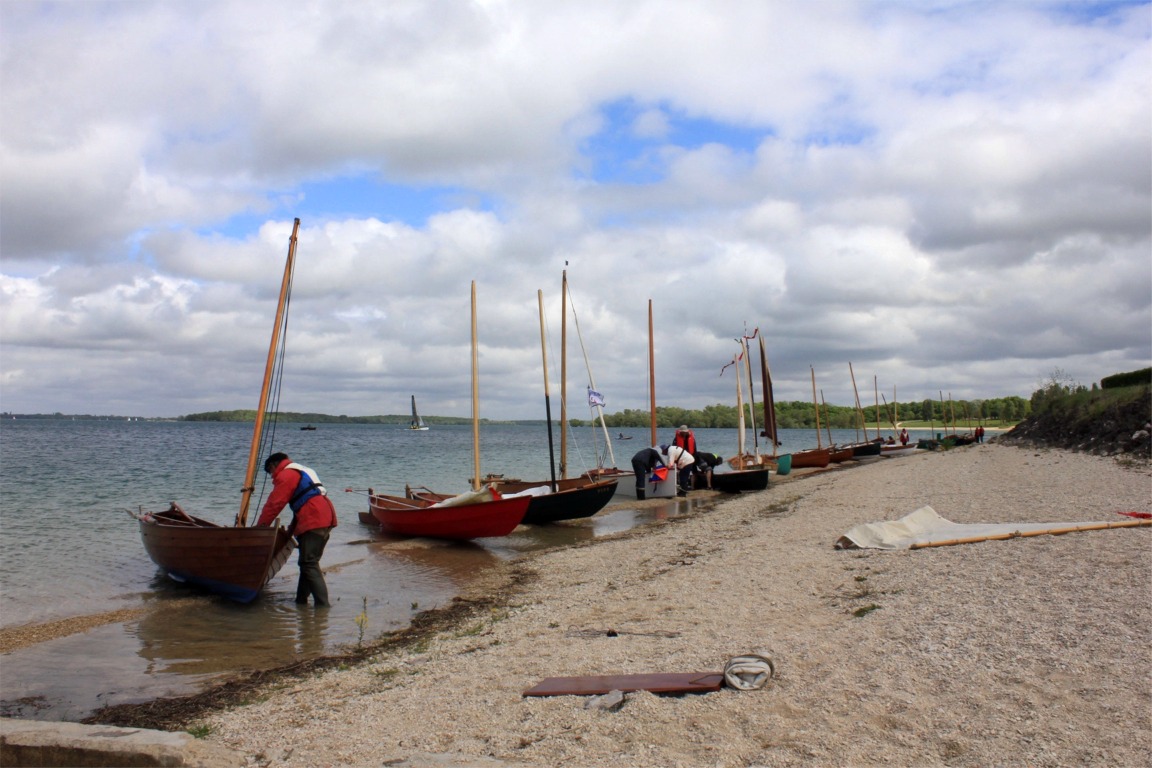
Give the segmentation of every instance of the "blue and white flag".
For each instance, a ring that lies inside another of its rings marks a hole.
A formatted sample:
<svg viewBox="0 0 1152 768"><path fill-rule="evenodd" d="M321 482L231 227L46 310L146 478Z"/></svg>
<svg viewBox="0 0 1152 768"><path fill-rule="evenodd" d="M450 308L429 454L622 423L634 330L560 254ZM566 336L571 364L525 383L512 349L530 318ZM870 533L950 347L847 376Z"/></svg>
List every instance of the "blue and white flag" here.
<svg viewBox="0 0 1152 768"><path fill-rule="evenodd" d="M603 407L605 403L604 397L598 391L588 388L588 400L590 407L597 407L595 406Z"/></svg>

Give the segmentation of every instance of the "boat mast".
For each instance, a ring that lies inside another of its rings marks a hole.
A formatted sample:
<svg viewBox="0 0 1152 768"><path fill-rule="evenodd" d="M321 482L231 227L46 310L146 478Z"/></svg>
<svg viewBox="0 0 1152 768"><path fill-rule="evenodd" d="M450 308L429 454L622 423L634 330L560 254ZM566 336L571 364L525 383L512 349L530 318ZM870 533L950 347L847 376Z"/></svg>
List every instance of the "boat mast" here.
<svg viewBox="0 0 1152 768"><path fill-rule="evenodd" d="M561 338L561 392L560 415L560 472L562 478L567 478L567 416L566 405L567 401L566 390L566 334L567 308L567 286L566 269L562 274L562 303Z"/></svg>
<svg viewBox="0 0 1152 768"><path fill-rule="evenodd" d="M593 406L590 399L590 410L594 408L595 416L591 419L593 423L593 435L595 420L599 420L600 425L607 451L608 458L612 467L616 466L612 442L607 430L602 406L598 404ZM588 387L594 391L598 391L592 372L586 348L584 344L575 310L573 308L573 317L588 377ZM598 467L603 467L603 456L598 453L596 458ZM570 295L564 271L565 296Z"/></svg>
<svg viewBox="0 0 1152 768"><path fill-rule="evenodd" d="M859 438L859 430L863 427L864 433L864 441L869 441L862 408L851 362L849 360L850 375L853 385L855 401L858 417L857 438Z"/></svg>
<svg viewBox="0 0 1152 768"><path fill-rule="evenodd" d="M760 461L759 456L758 433L756 428L755 411L755 404L753 380L750 358L750 347L748 343L749 336L745 335L741 340L747 374L749 381L749 413L754 441L754 452L756 459L756 464L759 465ZM739 377L739 370L737 374Z"/></svg>
<svg viewBox="0 0 1152 768"><path fill-rule="evenodd" d="M538 299L540 326L540 333L544 379L544 393L550 462L551 482L551 489L554 493L557 489L555 457L551 419L546 347L546 339L544 319L544 308L542 294L542 290L538 289Z"/></svg>
<svg viewBox="0 0 1152 768"><path fill-rule="evenodd" d="M829 411L822 389L820 391L820 398L824 408L825 426L826 433L829 439L830 448L834 447L833 439L831 433Z"/></svg>
<svg viewBox="0 0 1152 768"><path fill-rule="evenodd" d="M735 369L736 391L738 434L737 457L740 463L738 468L742 469L746 468L746 425L744 414L742 393L741 374L739 367L739 357L734 355L733 362Z"/></svg>
<svg viewBox="0 0 1152 768"><path fill-rule="evenodd" d="M812 384L812 388L816 422L815 426L818 443L817 447L818 449L822 448L822 441L820 431L820 421L819 406L816 397L816 387L814 373L814 368L810 366Z"/></svg>
<svg viewBox="0 0 1152 768"><path fill-rule="evenodd" d="M648 303L649 360L650 419L651 443L652 447L657 445L657 428L654 362L653 317L652 302L651 298Z"/></svg>
<svg viewBox="0 0 1152 768"><path fill-rule="evenodd" d="M275 365L275 360L292 280L297 239L300 219L295 218L282 280L275 320L270 343L258 407L256 412L253 436L251 442L240 506L235 523L239 527L246 527L248 514L257 468L258 455L269 396L270 385Z"/></svg>
<svg viewBox="0 0 1152 768"><path fill-rule="evenodd" d="M473 451L473 462L474 466L472 482L472 490L479 490L480 486L479 418L478 413L478 359L477 336L476 301L476 285L474 279L471 283L471 345L472 399Z"/></svg>
<svg viewBox="0 0 1152 768"><path fill-rule="evenodd" d="M878 392L878 380L876 375L874 375L875 412L876 428L876 436L877 440L881 440L880 429L879 395Z"/></svg>

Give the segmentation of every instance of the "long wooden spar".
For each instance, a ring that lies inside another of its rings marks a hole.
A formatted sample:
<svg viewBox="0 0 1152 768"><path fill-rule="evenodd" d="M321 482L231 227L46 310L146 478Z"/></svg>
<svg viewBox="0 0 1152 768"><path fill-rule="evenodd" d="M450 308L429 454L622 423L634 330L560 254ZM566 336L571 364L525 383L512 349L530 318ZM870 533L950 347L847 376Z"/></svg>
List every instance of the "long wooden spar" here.
<svg viewBox="0 0 1152 768"><path fill-rule="evenodd" d="M275 366L275 360L291 285L300 219L295 218L286 261L270 345L266 361L266 365L250 448L240 506L235 523L239 527L246 527L257 468L258 455L268 402L271 382Z"/></svg>

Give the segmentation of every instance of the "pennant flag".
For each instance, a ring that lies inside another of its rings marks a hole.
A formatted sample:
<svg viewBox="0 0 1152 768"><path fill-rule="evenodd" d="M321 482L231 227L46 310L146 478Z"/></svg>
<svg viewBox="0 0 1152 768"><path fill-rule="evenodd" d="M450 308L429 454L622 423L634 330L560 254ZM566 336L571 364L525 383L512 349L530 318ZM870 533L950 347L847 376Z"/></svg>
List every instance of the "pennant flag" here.
<svg viewBox="0 0 1152 768"><path fill-rule="evenodd" d="M603 407L605 403L604 397L598 391L588 388L588 402L591 407L597 407L595 406Z"/></svg>

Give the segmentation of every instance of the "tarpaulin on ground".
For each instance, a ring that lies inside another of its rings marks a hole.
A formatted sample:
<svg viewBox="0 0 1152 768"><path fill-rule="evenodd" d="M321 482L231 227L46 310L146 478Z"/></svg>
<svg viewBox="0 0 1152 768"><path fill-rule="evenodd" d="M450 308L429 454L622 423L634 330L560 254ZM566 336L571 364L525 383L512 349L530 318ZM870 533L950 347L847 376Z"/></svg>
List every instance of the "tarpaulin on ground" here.
<svg viewBox="0 0 1152 768"><path fill-rule="evenodd" d="M868 523L855 526L838 539L835 546L839 549L860 548L872 548L888 550L909 549L1031 536L1149 525L1152 521L1099 522L989 523L959 524L941 517L931 506L924 506L898 520Z"/></svg>

